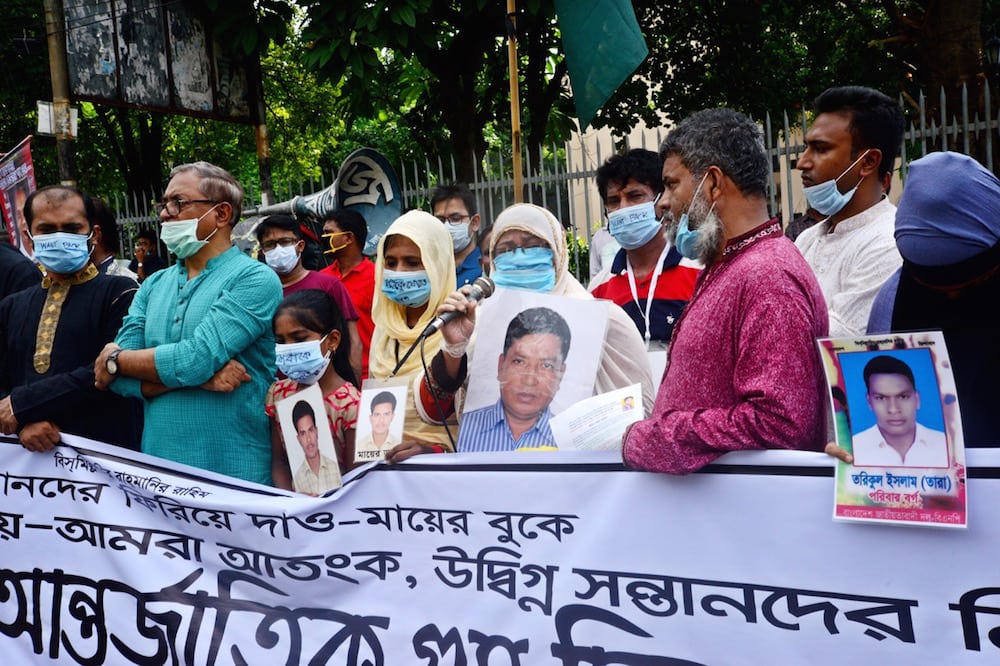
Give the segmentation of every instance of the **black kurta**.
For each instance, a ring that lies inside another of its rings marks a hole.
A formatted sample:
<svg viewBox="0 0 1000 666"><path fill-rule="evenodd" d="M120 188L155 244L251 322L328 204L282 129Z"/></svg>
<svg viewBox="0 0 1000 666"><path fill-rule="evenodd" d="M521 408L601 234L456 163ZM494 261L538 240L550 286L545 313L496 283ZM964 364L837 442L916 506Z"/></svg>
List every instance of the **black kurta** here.
<svg viewBox="0 0 1000 666"><path fill-rule="evenodd" d="M138 401L94 388L94 361L107 343L113 340L131 303L137 288L135 282L125 277L98 275L89 281L71 287L63 305L53 341L50 368L40 375L33 365L38 327L47 292L41 285L18 292L0 301L0 396L10 395L15 416L21 426L38 421L51 421L65 432L138 450L141 438L141 406Z"/></svg>

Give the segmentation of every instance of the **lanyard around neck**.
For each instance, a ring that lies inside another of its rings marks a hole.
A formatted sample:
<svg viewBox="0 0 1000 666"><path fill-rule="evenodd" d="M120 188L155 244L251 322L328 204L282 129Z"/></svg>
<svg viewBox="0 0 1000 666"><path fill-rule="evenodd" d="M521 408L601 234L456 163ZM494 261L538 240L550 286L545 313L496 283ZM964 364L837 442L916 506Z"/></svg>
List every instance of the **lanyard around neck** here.
<svg viewBox="0 0 1000 666"><path fill-rule="evenodd" d="M651 339L650 320L651 305L654 299L656 287L659 277L663 270L663 265L671 247L671 243L666 243L658 259L652 274L649 288L646 299L646 306L644 312L639 302L638 293L634 273L630 261L626 255L626 269L632 298L640 312L643 314L645 326L645 332L644 336L647 348Z"/></svg>

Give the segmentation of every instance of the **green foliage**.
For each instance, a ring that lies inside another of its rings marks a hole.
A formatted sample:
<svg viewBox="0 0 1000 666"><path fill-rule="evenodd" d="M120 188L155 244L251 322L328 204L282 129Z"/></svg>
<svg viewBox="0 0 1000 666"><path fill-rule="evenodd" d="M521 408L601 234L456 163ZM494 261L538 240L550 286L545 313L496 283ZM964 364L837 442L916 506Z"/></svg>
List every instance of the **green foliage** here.
<svg viewBox="0 0 1000 666"><path fill-rule="evenodd" d="M35 134L37 122L36 100L48 100L52 98L48 67L42 3L37 0L5 0L0 7L0 69L0 154L8 151L29 135ZM36 178L40 184L59 179L55 156L55 140L50 137L35 136L32 147ZM27 44L33 51L29 54L23 53L19 48Z"/></svg>
<svg viewBox="0 0 1000 666"><path fill-rule="evenodd" d="M566 230L566 236L569 264L569 271L580 280L582 284L586 284L589 277L589 254L590 250L589 246L584 238L574 235L573 230Z"/></svg>
<svg viewBox="0 0 1000 666"><path fill-rule="evenodd" d="M511 140L504 3L491 0L184 0L220 39L251 55L261 53L272 167L275 182L329 175L353 149L367 145L382 151L392 163L423 164L426 157L457 155L461 179L488 147L509 151ZM942 5L938 0L855 0L830 4L796 0L632 0L651 53L634 78L621 87L593 122L624 135L641 119L653 127L701 108L725 104L780 123L780 113L808 101L830 84L858 83L905 95L927 84L929 63L946 57L929 49L937 26L925 18ZM162 181L171 164L202 158L217 161L249 183L258 182L254 130L249 126L131 111L124 114L84 104L76 151L80 184L98 193L120 191L137 177L132 166L123 169L101 118L115 125L114 137L129 135L139 148L162 134L162 152L144 177ZM575 125L553 0L520 0L517 17L522 137L532 163L547 148L568 138ZM41 3L36 0L5 0L0 7L0 54L6 66L0 70L0 150L7 150L35 129L34 99L51 99ZM57 181L54 138L37 136L32 146L39 183ZM980 34L985 38L1000 31L1000 0L982 0ZM25 32L39 41L39 55L19 56L10 45Z"/></svg>

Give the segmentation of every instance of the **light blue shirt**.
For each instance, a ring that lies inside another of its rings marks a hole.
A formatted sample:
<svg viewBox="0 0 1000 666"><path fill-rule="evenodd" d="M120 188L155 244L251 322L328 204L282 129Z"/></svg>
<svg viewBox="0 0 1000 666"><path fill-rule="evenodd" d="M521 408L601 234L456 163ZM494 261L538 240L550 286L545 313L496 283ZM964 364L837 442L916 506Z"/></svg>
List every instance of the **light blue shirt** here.
<svg viewBox="0 0 1000 666"><path fill-rule="evenodd" d="M495 404L463 414L459 426L459 439L457 448L459 452L509 451L525 448L535 448L547 446L556 446L549 424L551 413L547 407L532 427L515 440L504 414L502 400L498 400Z"/></svg>
<svg viewBox="0 0 1000 666"><path fill-rule="evenodd" d="M258 483L270 484L271 449L269 423L264 407L266 394L276 372L272 318L283 293L276 273L264 264L252 260L235 247L210 260L204 270L190 281L182 262L150 275L141 285L115 341L124 349L155 349L155 364L162 383L174 390L145 401L142 452ZM243 364L251 378L229 394L199 388L233 358ZM120 376L112 383L112 390L122 395L142 398L140 381Z"/></svg>

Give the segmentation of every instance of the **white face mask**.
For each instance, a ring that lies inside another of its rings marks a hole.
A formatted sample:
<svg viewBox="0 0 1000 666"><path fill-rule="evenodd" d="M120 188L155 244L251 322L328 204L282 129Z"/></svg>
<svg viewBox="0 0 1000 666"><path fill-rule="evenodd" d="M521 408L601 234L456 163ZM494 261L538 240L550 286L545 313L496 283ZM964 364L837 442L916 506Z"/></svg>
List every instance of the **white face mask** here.
<svg viewBox="0 0 1000 666"><path fill-rule="evenodd" d="M452 239L454 252L458 252L466 248L471 243L471 239L469 231L469 223L465 222L457 223L446 222L445 225Z"/></svg>
<svg viewBox="0 0 1000 666"><path fill-rule="evenodd" d="M298 263L299 257L296 247L297 243L287 247L278 246L271 250L264 253L266 264L280 275L285 275L291 272L295 268Z"/></svg>
<svg viewBox="0 0 1000 666"><path fill-rule="evenodd" d="M161 225L160 238L170 251L180 259L186 259L197 253L201 248L205 246L218 230L218 226L204 239L197 239L197 231L198 225L203 218L214 210L219 205L217 204L200 216L201 217L177 221L165 222Z"/></svg>

